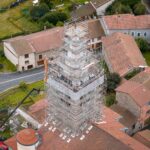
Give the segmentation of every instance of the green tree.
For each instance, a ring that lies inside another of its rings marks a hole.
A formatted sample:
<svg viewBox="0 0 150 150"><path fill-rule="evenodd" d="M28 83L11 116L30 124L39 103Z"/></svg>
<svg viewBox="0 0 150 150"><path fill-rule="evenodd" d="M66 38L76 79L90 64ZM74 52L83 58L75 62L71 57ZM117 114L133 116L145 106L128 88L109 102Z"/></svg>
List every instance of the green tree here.
<svg viewBox="0 0 150 150"><path fill-rule="evenodd" d="M49 12L49 9L47 5L43 3L38 6L33 6L30 10L30 15L33 20L37 20L43 16L48 12Z"/></svg>
<svg viewBox="0 0 150 150"><path fill-rule="evenodd" d="M141 15L145 14L146 10L145 6L140 2L138 3L134 6L134 10L133 10L135 15Z"/></svg>
<svg viewBox="0 0 150 150"><path fill-rule="evenodd" d="M142 53L143 53L149 50L149 45L147 41L145 39L141 38L137 38L135 39L138 46Z"/></svg>
<svg viewBox="0 0 150 150"><path fill-rule="evenodd" d="M114 73L109 73L111 74L107 75L107 91L110 92L114 92L117 87L121 81L121 79L119 75L120 74Z"/></svg>
<svg viewBox="0 0 150 150"><path fill-rule="evenodd" d="M28 87L27 84L23 81L19 83L19 88L24 91L27 90Z"/></svg>
<svg viewBox="0 0 150 150"><path fill-rule="evenodd" d="M54 5L52 1L50 0L40 0L40 4L44 3L50 8L48 9L52 9Z"/></svg>
<svg viewBox="0 0 150 150"><path fill-rule="evenodd" d="M105 98L105 104L108 108L109 107L115 103L116 103L116 99L115 94L110 94L109 96L108 94Z"/></svg>

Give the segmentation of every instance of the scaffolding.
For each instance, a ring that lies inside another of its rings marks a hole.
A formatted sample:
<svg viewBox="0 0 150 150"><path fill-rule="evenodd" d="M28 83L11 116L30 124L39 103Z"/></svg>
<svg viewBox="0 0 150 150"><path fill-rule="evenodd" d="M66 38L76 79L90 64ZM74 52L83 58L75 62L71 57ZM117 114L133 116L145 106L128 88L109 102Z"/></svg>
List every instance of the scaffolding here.
<svg viewBox="0 0 150 150"><path fill-rule="evenodd" d="M46 120L45 127L49 124L52 125L49 130L56 130L55 128L59 129L63 135L60 135L60 137L64 138L69 135L73 137L83 133L84 131L88 134L90 130L88 129L91 125L91 121L96 122L100 122L103 116L102 107L103 96L104 90L104 71L102 67L99 63L93 56L91 52L87 50L89 38L88 32L88 28L87 23L79 22L75 22L73 23L69 23L65 24L64 31L64 44L61 49L60 57L56 58L47 65L48 60L44 61L46 62L45 66L46 66L45 72L46 78L45 77L48 103L48 107L46 111ZM80 140L84 139L83 135Z"/></svg>

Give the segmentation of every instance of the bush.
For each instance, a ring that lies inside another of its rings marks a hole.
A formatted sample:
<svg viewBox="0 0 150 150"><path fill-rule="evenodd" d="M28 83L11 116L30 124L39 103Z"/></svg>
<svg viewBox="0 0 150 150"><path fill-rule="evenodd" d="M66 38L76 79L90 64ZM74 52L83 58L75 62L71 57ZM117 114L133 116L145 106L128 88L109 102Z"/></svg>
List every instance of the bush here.
<svg viewBox="0 0 150 150"><path fill-rule="evenodd" d="M51 3L51 0L40 0L40 4L44 3L50 8L48 9L52 9L54 5L52 1Z"/></svg>
<svg viewBox="0 0 150 150"><path fill-rule="evenodd" d="M145 39L141 38L137 38L135 39L138 46L142 53L143 53L149 50L149 45L147 41Z"/></svg>
<svg viewBox="0 0 150 150"><path fill-rule="evenodd" d="M4 68L4 65L2 64L0 64L0 70Z"/></svg>
<svg viewBox="0 0 150 150"><path fill-rule="evenodd" d="M140 72L141 71L140 68L139 69L135 69L127 74L126 76L125 74L125 79L129 80L130 79Z"/></svg>
<svg viewBox="0 0 150 150"><path fill-rule="evenodd" d="M6 57L5 56L4 51L2 50L0 50L0 58Z"/></svg>
<svg viewBox="0 0 150 150"><path fill-rule="evenodd" d="M27 85L23 80L21 83L20 81L19 88L24 91L27 90L28 86Z"/></svg>
<svg viewBox="0 0 150 150"><path fill-rule="evenodd" d="M58 21L56 25L57 26L63 26L65 24L63 22L59 21Z"/></svg>
<svg viewBox="0 0 150 150"><path fill-rule="evenodd" d="M107 75L107 91L110 92L114 92L117 87L121 81L121 79L119 75L120 74L114 73L110 73L112 74Z"/></svg>
<svg viewBox="0 0 150 150"><path fill-rule="evenodd" d="M48 12L49 12L49 7L44 3L43 3L38 6L33 6L30 10L30 15L33 20L37 20L43 16Z"/></svg>
<svg viewBox="0 0 150 150"><path fill-rule="evenodd" d="M107 95L105 98L105 104L108 108L109 107L115 103L116 103L116 101L115 94L109 94L111 95Z"/></svg>
<svg viewBox="0 0 150 150"><path fill-rule="evenodd" d="M141 3L137 3L134 7L134 14L137 15L141 15L145 14L146 10L145 6L140 2Z"/></svg>
<svg viewBox="0 0 150 150"><path fill-rule="evenodd" d="M61 22L65 22L63 21L67 20L68 16L67 17L66 13L56 12L52 12L48 13L41 18L40 21L41 22L46 22L49 21L47 22L54 24L52 25L56 25L59 21Z"/></svg>

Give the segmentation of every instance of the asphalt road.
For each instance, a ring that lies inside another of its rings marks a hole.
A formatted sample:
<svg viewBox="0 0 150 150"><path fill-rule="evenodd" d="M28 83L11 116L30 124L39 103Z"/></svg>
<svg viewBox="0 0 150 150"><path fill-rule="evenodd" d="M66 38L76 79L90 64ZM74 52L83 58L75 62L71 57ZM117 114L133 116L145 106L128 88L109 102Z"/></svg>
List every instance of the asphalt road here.
<svg viewBox="0 0 150 150"><path fill-rule="evenodd" d="M24 81L28 83L33 82L35 82L43 79L44 77L44 70L43 68L39 68L37 69L36 69L20 73L20 72L9 74L0 74L0 92L2 92L8 89L16 86L22 81Z"/></svg>

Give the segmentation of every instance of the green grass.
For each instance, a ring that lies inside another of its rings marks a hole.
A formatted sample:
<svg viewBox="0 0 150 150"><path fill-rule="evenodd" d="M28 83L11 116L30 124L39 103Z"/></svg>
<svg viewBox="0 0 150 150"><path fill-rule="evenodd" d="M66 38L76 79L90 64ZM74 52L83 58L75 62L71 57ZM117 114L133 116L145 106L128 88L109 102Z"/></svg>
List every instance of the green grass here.
<svg viewBox="0 0 150 150"><path fill-rule="evenodd" d="M15 0L0 0L0 7L6 7L10 5L11 3L17 1Z"/></svg>
<svg viewBox="0 0 150 150"><path fill-rule="evenodd" d="M28 32L29 33L39 31L40 29L39 25L36 23L31 21L28 17L23 15L22 11L25 9L28 9L32 5L32 1L29 0L25 2L14 8L9 9L2 13L0 13L0 19L1 17L0 26L0 39L9 38L16 35L23 34L24 32ZM2 4L0 2L0 8Z"/></svg>
<svg viewBox="0 0 150 150"><path fill-rule="evenodd" d="M143 55L148 65L150 66L150 51L146 51L148 52L143 53Z"/></svg>
<svg viewBox="0 0 150 150"><path fill-rule="evenodd" d="M5 92L0 94L0 109L4 108L13 107L17 105L28 93L29 92L34 88L38 88L37 89L39 88L44 89L44 83L43 81L39 81L37 82L33 82L35 83L28 84L28 86L27 90L24 91L22 90L18 87L13 89L11 89ZM31 97L27 99L23 105L24 106L29 106L35 103L35 101L37 101L43 98L44 96L44 94L40 95L42 94L38 94L38 96L35 92L35 94L33 94L30 96Z"/></svg>

